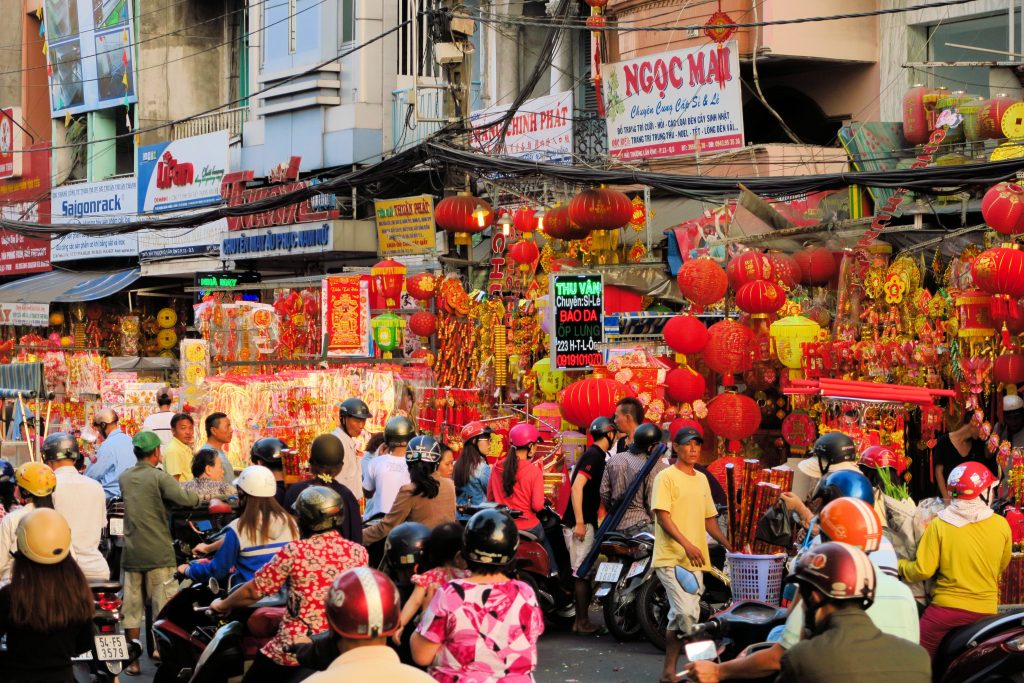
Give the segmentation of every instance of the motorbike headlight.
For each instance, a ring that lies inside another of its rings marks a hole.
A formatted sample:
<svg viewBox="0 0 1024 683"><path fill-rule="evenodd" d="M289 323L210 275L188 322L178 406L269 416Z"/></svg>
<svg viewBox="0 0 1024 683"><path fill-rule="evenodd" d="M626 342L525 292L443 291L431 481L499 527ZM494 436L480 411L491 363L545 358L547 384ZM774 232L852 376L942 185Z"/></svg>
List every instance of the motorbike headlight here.
<svg viewBox="0 0 1024 683"><path fill-rule="evenodd" d="M1024 636L1022 636L1008 641L1003 645L1006 650L1019 653L1024 652Z"/></svg>

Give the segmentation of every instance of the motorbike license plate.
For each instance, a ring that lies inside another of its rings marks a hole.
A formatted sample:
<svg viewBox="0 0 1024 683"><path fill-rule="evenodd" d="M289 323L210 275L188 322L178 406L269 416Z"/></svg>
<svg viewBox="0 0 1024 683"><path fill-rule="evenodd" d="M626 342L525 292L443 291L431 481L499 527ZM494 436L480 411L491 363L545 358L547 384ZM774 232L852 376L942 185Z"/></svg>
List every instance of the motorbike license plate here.
<svg viewBox="0 0 1024 683"><path fill-rule="evenodd" d="M631 566L626 577L627 579L642 574L647 569L648 558L644 558L636 561Z"/></svg>
<svg viewBox="0 0 1024 683"><path fill-rule="evenodd" d="M112 517L108 519L108 531L111 536L124 536L124 520L120 517Z"/></svg>
<svg viewBox="0 0 1024 683"><path fill-rule="evenodd" d="M602 562L599 566L594 580L599 583L613 583L617 582L621 573L623 564L615 562Z"/></svg>
<svg viewBox="0 0 1024 683"><path fill-rule="evenodd" d="M98 660L105 661L126 660L130 657L126 639L124 635L100 635L94 637L94 645Z"/></svg>

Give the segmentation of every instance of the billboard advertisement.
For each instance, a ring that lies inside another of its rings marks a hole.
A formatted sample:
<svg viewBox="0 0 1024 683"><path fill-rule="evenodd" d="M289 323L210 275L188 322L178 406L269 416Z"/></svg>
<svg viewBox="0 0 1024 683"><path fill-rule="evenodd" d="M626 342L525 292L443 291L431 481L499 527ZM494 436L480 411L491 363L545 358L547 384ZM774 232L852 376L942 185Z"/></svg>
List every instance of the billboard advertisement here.
<svg viewBox="0 0 1024 683"><path fill-rule="evenodd" d="M51 211L53 222L60 223L99 224L108 223L133 223L137 218L137 186L135 177L87 183L80 183L53 188L51 192ZM137 234L85 235L78 233L70 233L54 240L51 247L51 258L53 262L121 256L138 256Z"/></svg>
<svg viewBox="0 0 1024 683"><path fill-rule="evenodd" d="M502 148L496 146L505 115L510 108L506 105L500 105L471 113L471 121L475 129L472 134L471 145L476 149L513 157L550 163L571 164L573 149L573 96L571 91L548 95L528 100L519 108L509 124Z"/></svg>
<svg viewBox="0 0 1024 683"><path fill-rule="evenodd" d="M21 107L8 107L0 110L0 179L6 179L21 176L22 144L21 130L15 122L21 119Z"/></svg>
<svg viewBox="0 0 1024 683"><path fill-rule="evenodd" d="M137 150L138 160L138 205L143 213L172 211L213 204L221 203L221 183L227 172L229 164L229 138L227 130L142 147Z"/></svg>
<svg viewBox="0 0 1024 683"><path fill-rule="evenodd" d="M417 196L374 201L378 240L378 253L383 259L403 255L433 253L436 249L436 241L433 198L430 194Z"/></svg>
<svg viewBox="0 0 1024 683"><path fill-rule="evenodd" d="M628 61L608 64L604 67L603 88L610 155L623 160L633 160L720 152L744 147L741 85L737 41L727 41L720 47L715 44L649 55Z"/></svg>

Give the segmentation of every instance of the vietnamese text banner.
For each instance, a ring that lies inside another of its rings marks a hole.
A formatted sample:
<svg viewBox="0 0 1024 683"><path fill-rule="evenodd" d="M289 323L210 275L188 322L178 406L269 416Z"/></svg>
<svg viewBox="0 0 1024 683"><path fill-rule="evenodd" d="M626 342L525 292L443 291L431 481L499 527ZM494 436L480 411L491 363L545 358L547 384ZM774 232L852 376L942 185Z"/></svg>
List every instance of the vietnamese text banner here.
<svg viewBox="0 0 1024 683"><path fill-rule="evenodd" d="M65 185L51 189L51 213L54 222L87 224L110 223L131 223L137 219L137 187L135 177L95 182ZM70 233L54 240L51 246L51 261L56 262L92 258L128 256L138 256L138 242L136 234L87 236L80 233Z"/></svg>
<svg viewBox="0 0 1024 683"><path fill-rule="evenodd" d="M573 94L569 91L535 98L524 102L510 122L502 147L494 148L509 106L500 105L471 113L471 121L474 128L471 145L478 150L519 158L550 163L571 164L573 151Z"/></svg>
<svg viewBox="0 0 1024 683"><path fill-rule="evenodd" d="M400 255L423 254L433 253L436 247L433 198L430 194L396 199L378 200L374 201L378 241L378 252L381 257L386 258Z"/></svg>

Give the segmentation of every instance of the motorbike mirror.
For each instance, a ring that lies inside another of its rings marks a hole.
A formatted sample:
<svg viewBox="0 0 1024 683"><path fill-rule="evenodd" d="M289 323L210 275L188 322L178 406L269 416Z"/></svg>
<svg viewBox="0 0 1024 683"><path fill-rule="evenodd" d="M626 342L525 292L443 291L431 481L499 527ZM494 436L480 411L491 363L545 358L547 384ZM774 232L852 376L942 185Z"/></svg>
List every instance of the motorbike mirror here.
<svg viewBox="0 0 1024 683"><path fill-rule="evenodd" d="M718 655L717 647L714 640L704 640L685 644L685 654L689 661L710 660L716 659Z"/></svg>
<svg viewBox="0 0 1024 683"><path fill-rule="evenodd" d="M220 590L220 585L218 581L215 577L211 577L209 580L207 585L210 592L214 594L219 594Z"/></svg>
<svg viewBox="0 0 1024 683"><path fill-rule="evenodd" d="M699 591L699 584L695 576L692 572L681 566L675 566L675 576L677 581L685 592L696 595Z"/></svg>
<svg viewBox="0 0 1024 683"><path fill-rule="evenodd" d="M213 499L209 502L208 511L212 514L228 514L234 511L231 506L218 499Z"/></svg>

